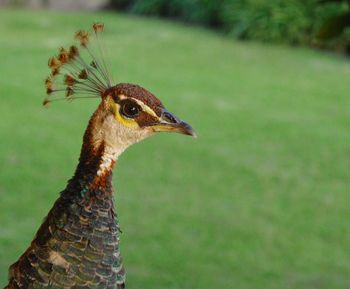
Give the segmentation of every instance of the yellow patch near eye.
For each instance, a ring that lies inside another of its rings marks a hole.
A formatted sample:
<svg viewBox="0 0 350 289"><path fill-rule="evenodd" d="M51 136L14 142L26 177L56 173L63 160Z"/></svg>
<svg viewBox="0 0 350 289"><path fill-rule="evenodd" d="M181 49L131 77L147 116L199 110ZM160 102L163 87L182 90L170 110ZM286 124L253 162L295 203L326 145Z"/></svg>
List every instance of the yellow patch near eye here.
<svg viewBox="0 0 350 289"><path fill-rule="evenodd" d="M113 111L115 119L124 125L128 127L135 128L139 127L138 123L133 119L129 119L125 118L119 113L120 107L121 106L113 101L112 102L111 107Z"/></svg>

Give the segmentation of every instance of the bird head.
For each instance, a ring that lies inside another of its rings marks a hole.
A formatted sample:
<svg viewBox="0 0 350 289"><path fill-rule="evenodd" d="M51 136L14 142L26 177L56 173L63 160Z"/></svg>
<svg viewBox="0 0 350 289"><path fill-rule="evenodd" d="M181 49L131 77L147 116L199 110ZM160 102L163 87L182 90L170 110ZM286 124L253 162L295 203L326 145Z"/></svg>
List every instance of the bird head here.
<svg viewBox="0 0 350 289"><path fill-rule="evenodd" d="M192 127L187 123L181 120L176 116L168 111L163 105L161 101L150 92L140 86L127 83L122 83L114 86L107 90L106 91L104 96L109 108L113 115L115 120L128 129L136 132L145 131L151 134L157 132L174 132L197 137Z"/></svg>
<svg viewBox="0 0 350 289"><path fill-rule="evenodd" d="M147 90L137 85L125 83L121 83L111 87L103 93L102 100L93 117L92 116L91 127L92 132L91 136L95 149L102 143L113 151L119 154L131 145L151 136L159 132L173 132L196 137L194 129L187 123L179 119L178 117L166 110L161 101Z"/></svg>

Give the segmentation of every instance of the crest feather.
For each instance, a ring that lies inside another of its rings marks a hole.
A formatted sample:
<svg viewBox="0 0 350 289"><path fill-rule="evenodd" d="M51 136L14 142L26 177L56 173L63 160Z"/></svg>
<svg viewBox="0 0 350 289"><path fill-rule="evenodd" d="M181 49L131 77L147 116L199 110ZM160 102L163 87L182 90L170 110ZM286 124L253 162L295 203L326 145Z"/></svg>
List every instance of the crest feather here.
<svg viewBox="0 0 350 289"><path fill-rule="evenodd" d="M50 102L63 99L92 98L98 98L103 96L105 91L112 86L112 80L104 58L104 54L100 40L100 35L104 30L104 23L93 23L91 32L79 29L75 34L75 38L78 42L78 45L72 45L67 49L63 47L59 48L58 55L50 58L47 64L51 70L50 76L45 80L45 84L47 96L43 101L43 105L48 105ZM64 96L59 96L55 98L53 96L63 91ZM97 47L91 45L95 42L91 40L95 40ZM85 96L78 96L83 94Z"/></svg>

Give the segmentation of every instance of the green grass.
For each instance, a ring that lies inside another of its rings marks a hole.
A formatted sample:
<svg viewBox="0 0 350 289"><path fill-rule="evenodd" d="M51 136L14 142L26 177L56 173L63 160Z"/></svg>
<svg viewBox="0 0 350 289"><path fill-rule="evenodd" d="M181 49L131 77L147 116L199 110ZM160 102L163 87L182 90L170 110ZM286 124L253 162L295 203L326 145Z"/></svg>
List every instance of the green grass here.
<svg viewBox="0 0 350 289"><path fill-rule="evenodd" d="M346 59L309 50L234 42L204 30L160 21L103 13L93 14L9 11L0 12L0 228L0 287L6 283L7 267L16 260L29 244L36 230L76 167L83 132L89 118L97 104L95 100L55 103L48 110L41 107L44 95L43 80L48 73L47 60L60 46L69 44L75 30L88 27L93 21L104 21L107 28L105 40L116 80L138 83L154 92L169 109L191 123L200 137L196 140L178 135L162 134L130 148L119 160L115 173L116 201L123 231L122 249L128 274L128 288L171 289L268 289L293 288L342 289L350 287L350 117L350 64Z"/></svg>

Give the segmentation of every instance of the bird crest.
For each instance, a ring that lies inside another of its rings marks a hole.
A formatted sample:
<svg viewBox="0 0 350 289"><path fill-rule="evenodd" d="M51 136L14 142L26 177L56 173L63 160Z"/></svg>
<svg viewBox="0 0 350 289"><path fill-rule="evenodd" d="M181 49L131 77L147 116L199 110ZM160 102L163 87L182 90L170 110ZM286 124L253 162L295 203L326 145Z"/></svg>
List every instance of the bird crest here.
<svg viewBox="0 0 350 289"><path fill-rule="evenodd" d="M112 78L104 56L105 52L101 37L104 30L104 23L93 23L91 31L79 30L75 34L76 45L72 45L68 48L61 47L58 52L58 55L50 58L47 64L51 70L51 74L46 78L45 83L47 96L42 103L45 106L54 101L67 99L70 100L81 98L100 98L106 90L112 86Z"/></svg>

